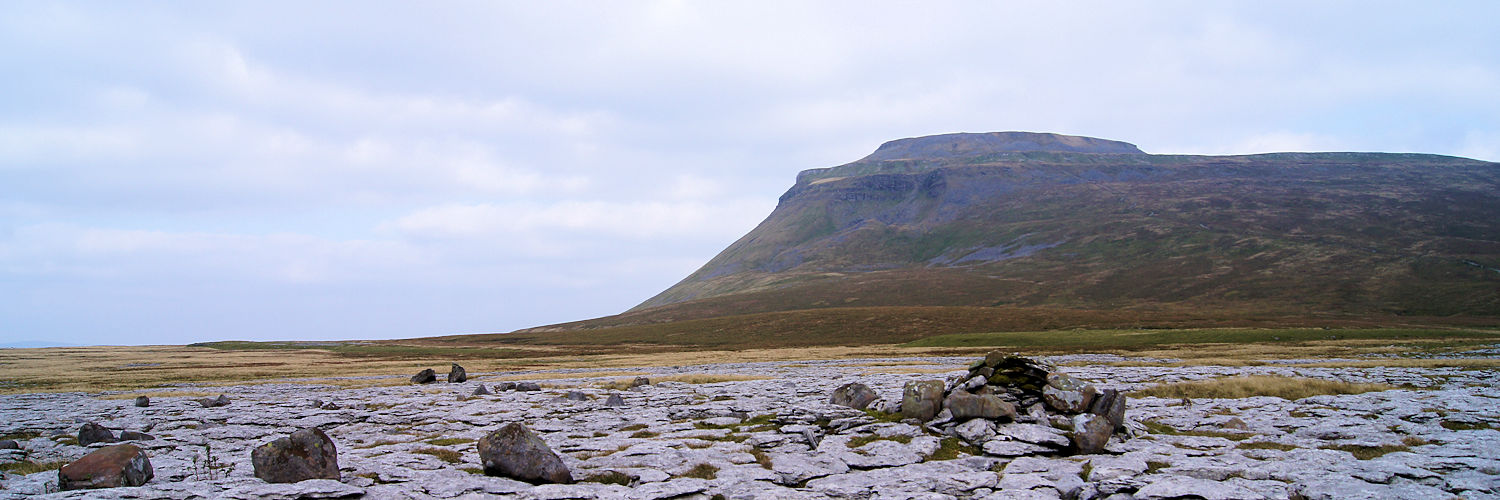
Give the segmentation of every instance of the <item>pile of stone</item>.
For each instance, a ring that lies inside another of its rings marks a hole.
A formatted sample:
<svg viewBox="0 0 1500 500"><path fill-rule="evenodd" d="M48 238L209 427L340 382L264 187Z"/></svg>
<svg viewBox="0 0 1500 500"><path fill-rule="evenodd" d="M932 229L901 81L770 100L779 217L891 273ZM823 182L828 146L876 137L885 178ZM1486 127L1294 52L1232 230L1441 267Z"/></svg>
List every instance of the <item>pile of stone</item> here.
<svg viewBox="0 0 1500 500"><path fill-rule="evenodd" d="M468 380L466 371L463 367L455 363L452 363L446 378L448 383L462 383ZM411 382L417 384L424 384L433 383L437 381L436 371L429 368L421 371L411 377Z"/></svg>
<svg viewBox="0 0 1500 500"><path fill-rule="evenodd" d="M1124 433L1126 396L1113 389L1101 389L1056 370L1053 366L1028 358L995 351L972 364L966 375L947 382L939 380L910 381L904 386L902 401L897 405L880 400L877 394L861 384L850 384L836 389L829 402L861 409L868 408L900 414L931 429L960 438L984 449L986 454L1001 456L1054 455L1073 453L1093 454L1103 450L1111 438Z"/></svg>

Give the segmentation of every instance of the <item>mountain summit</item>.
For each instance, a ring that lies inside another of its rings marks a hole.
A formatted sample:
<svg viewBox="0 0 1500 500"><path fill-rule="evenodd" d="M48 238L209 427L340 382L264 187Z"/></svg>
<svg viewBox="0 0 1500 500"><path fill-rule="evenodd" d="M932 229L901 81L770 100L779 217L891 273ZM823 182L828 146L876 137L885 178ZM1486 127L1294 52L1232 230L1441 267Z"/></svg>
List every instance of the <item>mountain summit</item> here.
<svg viewBox="0 0 1500 500"><path fill-rule="evenodd" d="M1195 310L1218 308L1289 315L1500 315L1500 164L1439 155L1371 153L1283 153L1234 156L1153 155L1124 142L1055 134L999 132L936 135L888 142L867 157L845 165L803 171L766 220L685 279L613 321L635 323L797 309L891 306L997 306L1119 310Z"/></svg>

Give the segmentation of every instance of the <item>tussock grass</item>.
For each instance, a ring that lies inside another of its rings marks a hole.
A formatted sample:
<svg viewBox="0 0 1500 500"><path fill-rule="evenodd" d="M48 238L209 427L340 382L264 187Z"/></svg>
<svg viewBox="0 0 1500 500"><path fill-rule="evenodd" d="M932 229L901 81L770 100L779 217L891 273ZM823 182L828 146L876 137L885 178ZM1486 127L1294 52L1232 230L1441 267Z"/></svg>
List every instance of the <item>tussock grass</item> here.
<svg viewBox="0 0 1500 500"><path fill-rule="evenodd" d="M688 477L708 480L712 480L716 479L717 472L720 471L718 467L711 464L701 463L696 465L683 474L682 477Z"/></svg>
<svg viewBox="0 0 1500 500"><path fill-rule="evenodd" d="M1206 430L1181 430L1166 424L1153 420L1148 420L1142 422L1149 432L1153 434L1208 437L1217 437L1237 441L1244 440L1255 435L1248 433L1236 433Z"/></svg>
<svg viewBox="0 0 1500 500"><path fill-rule="evenodd" d="M946 437L941 440L939 447L934 453L925 458L928 461L940 461L956 459L963 455L977 456L982 454L982 451L970 445L955 437Z"/></svg>
<svg viewBox="0 0 1500 500"><path fill-rule="evenodd" d="M1445 429L1457 431L1494 429L1492 424L1485 422L1470 423L1445 420L1439 423Z"/></svg>
<svg viewBox="0 0 1500 500"><path fill-rule="evenodd" d="M448 463L458 463L462 461L462 457L460 453L453 450L442 448L429 447L413 450L414 453L430 455L438 458Z"/></svg>
<svg viewBox="0 0 1500 500"><path fill-rule="evenodd" d="M1269 396L1293 400L1319 395L1354 394L1395 389L1396 387L1384 384L1361 384L1317 379L1271 376L1245 376L1159 385L1135 392L1135 396L1171 398L1206 398L1233 399L1260 396Z"/></svg>
<svg viewBox="0 0 1500 500"><path fill-rule="evenodd" d="M887 437L874 434L869 434L856 437L849 440L845 445L850 448L857 448L871 443L876 441L885 440L898 442L904 444L908 444L912 440L912 436L898 435Z"/></svg>
<svg viewBox="0 0 1500 500"><path fill-rule="evenodd" d="M449 446L459 444L471 443L475 441L474 439L464 438L438 438L425 441L429 444L437 446Z"/></svg>
<svg viewBox="0 0 1500 500"><path fill-rule="evenodd" d="M1382 456L1391 453L1408 451L1409 447L1405 445L1390 445L1374 446L1352 445L1338 445L1334 446L1323 446L1319 448L1324 449L1344 451L1351 453L1359 460L1368 460Z"/></svg>
<svg viewBox="0 0 1500 500"><path fill-rule="evenodd" d="M629 486L634 480L631 476L617 471L609 471L597 472L587 476L582 479L583 482L588 482L604 484L611 484L625 486Z"/></svg>
<svg viewBox="0 0 1500 500"><path fill-rule="evenodd" d="M62 466L68 463L64 461L42 462L21 461L7 464L0 464L0 471L13 474L22 475L26 475L60 469Z"/></svg>
<svg viewBox="0 0 1500 500"><path fill-rule="evenodd" d="M1283 451L1289 451L1298 449L1298 447L1291 445L1266 441L1260 441L1258 442L1240 443L1235 447L1242 449L1265 449Z"/></svg>

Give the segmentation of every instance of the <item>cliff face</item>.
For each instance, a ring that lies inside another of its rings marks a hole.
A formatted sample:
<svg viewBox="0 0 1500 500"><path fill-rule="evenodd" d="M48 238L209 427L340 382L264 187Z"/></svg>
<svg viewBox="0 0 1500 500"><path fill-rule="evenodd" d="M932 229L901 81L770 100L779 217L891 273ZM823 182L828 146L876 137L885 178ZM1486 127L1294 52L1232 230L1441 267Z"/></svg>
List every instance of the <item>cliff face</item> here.
<svg viewBox="0 0 1500 500"><path fill-rule="evenodd" d="M956 134L890 141L866 158L842 166L804 171L766 220L686 279L632 310L639 313L670 304L679 313L699 302L721 312L878 305L1036 305L1101 308L1183 305L1257 307L1308 312L1500 315L1500 164L1433 155L1364 153L1289 153L1241 156L1148 155L1128 143L1062 135L1005 132L985 134Z"/></svg>

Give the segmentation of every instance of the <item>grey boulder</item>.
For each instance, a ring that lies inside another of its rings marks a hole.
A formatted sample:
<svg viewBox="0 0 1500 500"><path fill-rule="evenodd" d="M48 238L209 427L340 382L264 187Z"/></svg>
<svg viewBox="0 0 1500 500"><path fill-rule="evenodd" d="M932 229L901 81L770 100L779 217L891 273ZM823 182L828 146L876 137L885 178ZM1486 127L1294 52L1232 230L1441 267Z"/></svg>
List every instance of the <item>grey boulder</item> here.
<svg viewBox="0 0 1500 500"><path fill-rule="evenodd" d="M76 461L63 466L58 472L60 490L67 490L140 486L151 480L154 475L149 459L143 450L131 444L121 444L104 447L94 451Z"/></svg>
<svg viewBox="0 0 1500 500"><path fill-rule="evenodd" d="M940 411L943 400L944 384L941 380L921 380L907 382L903 389L903 397L901 407L901 416L908 418L914 418L924 421L930 420Z"/></svg>
<svg viewBox="0 0 1500 500"><path fill-rule="evenodd" d="M321 430L315 427L298 430L286 437L278 438L255 449L252 453L252 463L255 476L270 483L293 483L310 479L329 479L338 480L340 476L335 443Z"/></svg>
<svg viewBox="0 0 1500 500"><path fill-rule="evenodd" d="M461 383L467 380L466 370L461 366L455 363L453 363L447 376L447 382L452 383Z"/></svg>
<svg viewBox="0 0 1500 500"><path fill-rule="evenodd" d="M476 444L485 475L506 477L532 483L571 483L573 479L570 472L559 456L534 432L522 424L512 422L484 437Z"/></svg>
<svg viewBox="0 0 1500 500"><path fill-rule="evenodd" d="M119 441L112 431L94 422L87 422L79 430L77 438L80 445L87 446L96 443L106 443Z"/></svg>
<svg viewBox="0 0 1500 500"><path fill-rule="evenodd" d="M829 403L862 410L867 408L870 403L878 399L878 394L867 386L861 383L856 382L843 385L834 390L830 397Z"/></svg>
<svg viewBox="0 0 1500 500"><path fill-rule="evenodd" d="M430 369L424 369L411 377L411 383L424 384L431 383L436 381L436 374L435 370L428 368Z"/></svg>

